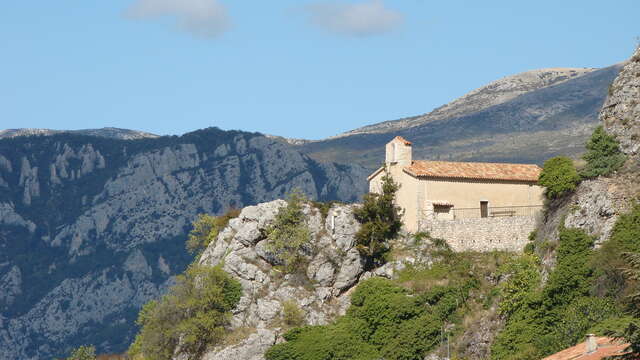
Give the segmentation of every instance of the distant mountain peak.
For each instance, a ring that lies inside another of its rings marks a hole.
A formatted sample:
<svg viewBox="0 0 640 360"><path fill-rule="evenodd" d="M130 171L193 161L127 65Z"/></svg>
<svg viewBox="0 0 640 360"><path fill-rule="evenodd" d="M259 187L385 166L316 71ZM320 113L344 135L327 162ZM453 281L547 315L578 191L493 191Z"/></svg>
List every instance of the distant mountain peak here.
<svg viewBox="0 0 640 360"><path fill-rule="evenodd" d="M395 120L387 121L355 129L333 137L337 138L360 134L383 133L418 126L428 122L467 115L511 100L526 93L562 83L597 70L596 68L548 68L544 69L531 70L502 78L474 90L451 102L437 108L427 114Z"/></svg>
<svg viewBox="0 0 640 360"><path fill-rule="evenodd" d="M130 140L148 138L155 138L160 137L157 135L140 131L110 127L104 127L106 128L94 129L70 130L58 130L34 128L24 128L0 130L0 139L7 138L11 138L21 136L48 136L57 134L66 133L100 137L124 140Z"/></svg>

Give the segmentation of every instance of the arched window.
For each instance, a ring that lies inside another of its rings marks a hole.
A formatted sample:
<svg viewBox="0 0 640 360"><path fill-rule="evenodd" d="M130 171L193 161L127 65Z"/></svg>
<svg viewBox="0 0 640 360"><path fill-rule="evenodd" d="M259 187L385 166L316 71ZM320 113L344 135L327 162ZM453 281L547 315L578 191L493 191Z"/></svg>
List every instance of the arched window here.
<svg viewBox="0 0 640 360"><path fill-rule="evenodd" d="M393 143L392 152L392 162L397 162L397 143L395 142Z"/></svg>

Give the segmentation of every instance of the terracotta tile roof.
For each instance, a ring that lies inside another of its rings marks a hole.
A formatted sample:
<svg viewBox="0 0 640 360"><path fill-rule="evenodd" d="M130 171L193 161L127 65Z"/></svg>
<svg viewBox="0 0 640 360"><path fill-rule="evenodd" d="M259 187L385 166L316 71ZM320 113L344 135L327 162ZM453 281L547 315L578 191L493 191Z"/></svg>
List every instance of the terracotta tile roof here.
<svg viewBox="0 0 640 360"><path fill-rule="evenodd" d="M402 142L406 145L411 146L412 144L411 142L407 140L400 136L396 136L393 140L398 140Z"/></svg>
<svg viewBox="0 0 640 360"><path fill-rule="evenodd" d="M470 179L502 180L521 181L537 181L542 169L538 165L524 164L496 163L464 162L427 161L417 160L403 169L413 176L420 177L459 178Z"/></svg>
<svg viewBox="0 0 640 360"><path fill-rule="evenodd" d="M608 337L597 337L596 340L598 347L596 351L588 354L586 352L586 342L584 342L575 346L564 350L541 360L600 360L615 355L620 355L625 354L625 350L629 345Z"/></svg>

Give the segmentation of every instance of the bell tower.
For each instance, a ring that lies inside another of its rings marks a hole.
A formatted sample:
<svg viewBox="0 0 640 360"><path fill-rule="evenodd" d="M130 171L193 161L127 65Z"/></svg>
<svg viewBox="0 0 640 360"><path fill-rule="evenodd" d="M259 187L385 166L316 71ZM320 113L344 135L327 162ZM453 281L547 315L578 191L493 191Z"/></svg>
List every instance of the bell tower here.
<svg viewBox="0 0 640 360"><path fill-rule="evenodd" d="M393 140L386 144L386 151L385 162L387 166L391 166L397 164L403 166L407 166L411 165L412 159L412 143L408 141L400 136L396 136Z"/></svg>

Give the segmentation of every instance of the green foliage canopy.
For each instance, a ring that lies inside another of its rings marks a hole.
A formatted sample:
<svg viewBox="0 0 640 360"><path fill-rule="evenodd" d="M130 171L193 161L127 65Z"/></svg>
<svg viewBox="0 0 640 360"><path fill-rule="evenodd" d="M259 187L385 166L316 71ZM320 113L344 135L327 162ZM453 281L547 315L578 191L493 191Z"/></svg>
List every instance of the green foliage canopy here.
<svg viewBox="0 0 640 360"><path fill-rule="evenodd" d="M592 248L594 239L581 230L561 227L559 231L559 243L557 251L557 266L551 273L545 286L541 289L536 288L538 277L531 272L536 265L534 255L525 255L514 264L510 265L513 275L507 282L501 286L506 302L501 308L507 316L507 322L504 330L498 334L492 346L492 359L538 359L573 345L578 337L582 337L594 323L589 321L580 322L581 316L599 322L617 314L608 301L584 299L589 296L593 281L593 271L591 266ZM574 314L573 320L567 320L567 314Z"/></svg>
<svg viewBox="0 0 640 360"><path fill-rule="evenodd" d="M223 215L218 217L205 214L200 214L197 220L192 223L193 227L188 236L186 247L190 253L197 253L206 249L209 244L216 239L220 231L224 229L230 220L236 217L240 214L240 210L235 209L231 209Z"/></svg>
<svg viewBox="0 0 640 360"><path fill-rule="evenodd" d="M176 279L176 283L165 296L158 301L151 301L144 306L139 315L137 323L142 327L134 342L129 349L129 355L133 357L140 355L150 359L159 360L171 359L178 346L180 352L196 357L204 351L208 345L220 344L225 334L225 328L228 324L231 310L235 307L241 296L241 287L239 283L228 275L218 267L191 265L183 275L179 275Z"/></svg>
<svg viewBox="0 0 640 360"><path fill-rule="evenodd" d="M289 195L286 206L280 208L273 223L267 229L267 249L276 255L283 264L285 271L292 272L298 268L304 261L304 251L308 250L311 234L306 222L307 218L303 211L302 206L305 200L304 196L298 192L294 192Z"/></svg>
<svg viewBox="0 0 640 360"><path fill-rule="evenodd" d="M94 360L96 359L95 348L94 346L80 346L80 347L74 350L71 355L67 360Z"/></svg>
<svg viewBox="0 0 640 360"><path fill-rule="evenodd" d="M355 219L363 225L355 235L357 247L362 255L366 256L374 261L378 261L389 251L388 241L396 237L402 225L400 212L400 208L395 205L394 200L399 186L387 172L384 168L385 174L382 179L382 190L380 194L374 193L369 193L364 196L363 201L363 205L355 210L354 213Z"/></svg>
<svg viewBox="0 0 640 360"><path fill-rule="evenodd" d="M541 278L539 270L540 260L536 255L530 254L526 254L513 260L502 266L499 270L499 275L510 275L509 279L499 285L499 289L502 299L500 303L500 313L507 316L519 310L528 304L532 302L531 296L540 284Z"/></svg>
<svg viewBox="0 0 640 360"><path fill-rule="evenodd" d="M543 168L538 181L539 185L545 187L545 196L549 199L553 199L558 198L575 190L580 181L580 177L571 159L563 156L558 156L545 161Z"/></svg>
<svg viewBox="0 0 640 360"><path fill-rule="evenodd" d="M357 359L420 360L440 343L443 325L462 321L460 316L466 309L465 305L471 293L478 291L480 271L468 255L452 253L432 266L427 267L409 266L400 272L397 281L380 278L371 278L360 283L351 296L351 304L345 316L339 318L333 324L325 326L307 326L291 330L283 336L287 341L271 348L266 354L267 360L300 360Z"/></svg>
<svg viewBox="0 0 640 360"><path fill-rule="evenodd" d="M599 176L606 176L621 168L626 160L626 156L620 151L619 143L613 136L606 133L602 126L598 126L594 131L591 137L586 144L587 151L582 157L587 163L585 167L580 174L586 178L591 178Z"/></svg>

